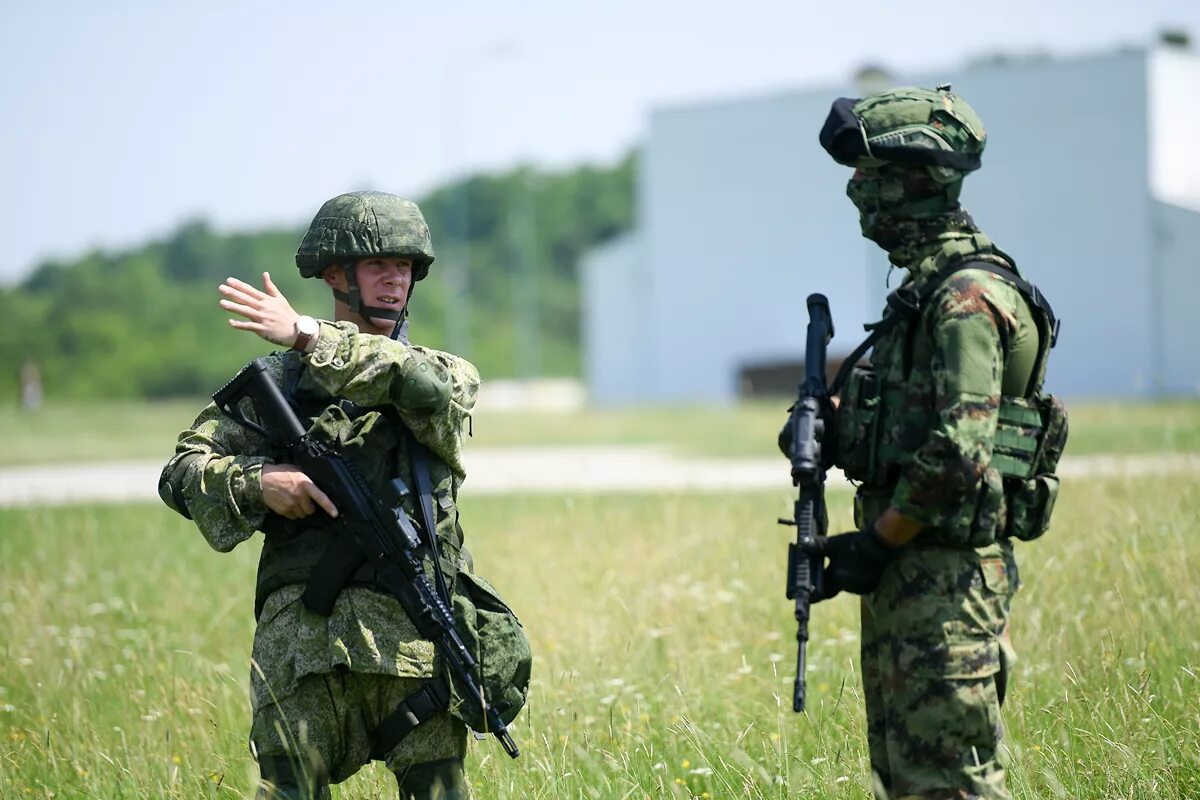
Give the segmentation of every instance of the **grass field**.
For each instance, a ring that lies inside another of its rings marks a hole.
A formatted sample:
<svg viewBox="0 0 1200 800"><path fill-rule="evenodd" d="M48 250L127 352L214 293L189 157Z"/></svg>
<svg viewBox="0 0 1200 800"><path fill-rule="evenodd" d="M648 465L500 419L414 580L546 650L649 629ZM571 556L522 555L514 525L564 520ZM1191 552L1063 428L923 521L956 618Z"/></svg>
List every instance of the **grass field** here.
<svg viewBox="0 0 1200 800"><path fill-rule="evenodd" d="M474 417L472 447L577 445L582 444L664 444L687 456L776 456L775 438L786 416L787 400L754 402L732 407L681 407L626 410L584 410L567 413L487 413L485 403ZM69 461L168 457L178 433L190 424L205 400L152 403L51 404L35 415L24 414L13 406L0 406L0 466ZM1071 454L1182 452L1200 452L1200 399L1141 404L1071 404Z"/></svg>
<svg viewBox="0 0 1200 800"><path fill-rule="evenodd" d="M464 500L464 523L480 569L502 588L526 624L537 654L532 700L513 730L524 755L511 763L493 742L476 742L467 767L478 798L865 798L869 793L856 662L858 612L852 598L840 597L815 609L809 673L810 712L802 717L789 711L795 627L782 593L786 531L773 521L791 510L788 494L495 497ZM211 552L191 524L156 506L0 510L0 798L249 797L255 768L246 748L248 659L256 547L244 545L228 556ZM1013 635L1021 657L1005 714L1012 742L1010 782L1017 798L1195 798L1200 792L1200 484L1188 477L1066 482L1054 528L1044 540L1020 547L1024 588L1017 599ZM392 780L376 766L339 787L341 798L395 798ZM831 497L834 526L848 523L847 495Z"/></svg>

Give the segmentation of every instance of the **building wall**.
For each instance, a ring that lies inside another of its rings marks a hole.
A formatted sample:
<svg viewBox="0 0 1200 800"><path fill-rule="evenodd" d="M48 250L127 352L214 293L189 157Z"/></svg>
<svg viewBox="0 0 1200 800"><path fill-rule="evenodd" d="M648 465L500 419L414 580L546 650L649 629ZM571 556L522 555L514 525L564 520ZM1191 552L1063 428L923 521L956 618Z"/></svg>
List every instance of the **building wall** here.
<svg viewBox="0 0 1200 800"><path fill-rule="evenodd" d="M1200 293L1200 212L1156 202L1155 209L1159 272L1152 286L1163 312L1151 318L1152 330L1156 337L1156 358L1152 363L1156 390L1165 395L1200 394L1200 322L1195 311Z"/></svg>
<svg viewBox="0 0 1200 800"><path fill-rule="evenodd" d="M1050 369L1049 388L1066 396L1140 396L1188 374L1189 354L1166 343L1180 312L1164 313L1156 281L1182 267L1160 265L1154 183L1187 195L1200 161L1175 133L1150 132L1148 121L1170 128L1186 123L1193 132L1198 111L1186 102L1200 78L1196 57L1126 51L1094 58L982 64L936 74L899 77L893 83L931 86L947 81L972 103L988 126L989 141L982 169L967 178L962 200L981 226L1046 293L1064 326ZM902 273L890 275L884 254L859 235L856 213L843 192L850 171L833 163L818 145L817 135L833 98L860 94L848 86L662 109L652 115L643 151L639 190L640 254L646 305L641 335L646 376L624 401L727 401L735 398L737 369L745 363L802 357L806 295L817 290L829 296L837 331L830 357L847 354L863 338L862 323L878 318L887 291L900 283ZM1172 173L1153 148L1168 147L1190 166ZM1170 215L1173 234L1181 241L1192 234L1193 219ZM584 304L611 305L612 297L588 294Z"/></svg>
<svg viewBox="0 0 1200 800"><path fill-rule="evenodd" d="M597 405L611 405L634 401L642 391L643 375L648 371L646 314L648 307L645 266L640 238L634 233L609 243L588 254L580 267L584 301L583 316L584 371L590 402Z"/></svg>
<svg viewBox="0 0 1200 800"><path fill-rule="evenodd" d="M635 397L644 401L729 401L736 395L735 374L742 363L803 356L806 295L817 290L829 296L837 333L831 355L846 354L863 337L862 324L879 316L889 270L883 253L859 236L857 215L844 193L848 170L831 162L816 140L833 97L858 95L849 85L825 89L658 110L650 120L640 185L640 219L646 274L649 378ZM983 227L1048 295L1064 325L1051 370L1051 388L1068 396L1130 396L1151 391L1151 243L1148 169L1146 53L1129 52L1089 59L972 66L964 70L897 79L896 84L934 85L948 80L982 115L990 135L983 168L966 180L964 202ZM1133 308L1130 324L1116 328L1111 316ZM889 276L893 289L902 275ZM612 302L589 296L586 302Z"/></svg>
<svg viewBox="0 0 1200 800"><path fill-rule="evenodd" d="M652 117L643 155L641 218L652 279L651 352L656 380L646 400L725 400L734 396L738 363L795 355L803 350L807 294L819 291L829 296L836 325L849 332L867 320L862 244L853 210L842 194L847 174L826 158L815 141L829 103L827 93L781 95L715 105L657 111Z"/></svg>
<svg viewBox="0 0 1200 800"><path fill-rule="evenodd" d="M1150 289L1152 259L1146 53L1133 51L1088 59L983 66L967 69L953 76L954 86L977 109L988 128L989 138L981 169L967 178L962 200L983 229L1014 258L1025 275L1042 289L1062 322L1062 331L1051 362L1047 385L1065 396L1137 396L1153 391L1150 317L1156 312ZM928 86L939 80L934 75L917 79ZM1128 324L1114 325L1118 313Z"/></svg>

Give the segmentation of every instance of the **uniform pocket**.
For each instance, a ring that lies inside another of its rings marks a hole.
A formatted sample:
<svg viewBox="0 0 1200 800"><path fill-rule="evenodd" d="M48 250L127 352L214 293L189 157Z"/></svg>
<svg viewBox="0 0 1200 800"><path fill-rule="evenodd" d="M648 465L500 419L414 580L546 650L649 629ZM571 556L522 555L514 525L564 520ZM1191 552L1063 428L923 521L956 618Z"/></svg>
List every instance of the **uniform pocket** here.
<svg viewBox="0 0 1200 800"><path fill-rule="evenodd" d="M1007 565L1003 558L985 558L980 560L979 568L982 574L982 583L987 591L995 595L1005 595L1009 593L1011 585Z"/></svg>

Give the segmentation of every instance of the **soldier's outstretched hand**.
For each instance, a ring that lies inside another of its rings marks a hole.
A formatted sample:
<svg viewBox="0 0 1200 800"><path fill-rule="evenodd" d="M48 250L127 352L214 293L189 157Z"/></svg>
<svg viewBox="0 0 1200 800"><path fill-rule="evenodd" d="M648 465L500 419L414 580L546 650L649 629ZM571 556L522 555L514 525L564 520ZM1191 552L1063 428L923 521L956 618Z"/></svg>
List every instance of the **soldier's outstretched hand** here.
<svg viewBox="0 0 1200 800"><path fill-rule="evenodd" d="M217 289L223 298L218 302L221 308L244 318L244 320L229 319L229 324L236 329L249 331L272 343L289 348L296 340L296 321L299 315L295 312L286 298L272 281L268 272L263 272L264 290L260 290L249 284L232 277L227 278Z"/></svg>

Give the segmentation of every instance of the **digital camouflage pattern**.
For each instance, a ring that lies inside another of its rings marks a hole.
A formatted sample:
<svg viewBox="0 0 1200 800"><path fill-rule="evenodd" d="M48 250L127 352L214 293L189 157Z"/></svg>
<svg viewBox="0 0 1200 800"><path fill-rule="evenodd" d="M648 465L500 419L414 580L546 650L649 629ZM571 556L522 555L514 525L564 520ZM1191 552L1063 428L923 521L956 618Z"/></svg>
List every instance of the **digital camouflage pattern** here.
<svg viewBox="0 0 1200 800"><path fill-rule="evenodd" d="M879 154L885 150L921 153L942 150L975 157L975 168L986 145L986 133L981 119L962 98L944 89L901 88L871 95L858 101L852 108L870 154L855 160L856 173L847 186L847 194L859 211L861 232L888 252L891 262L904 267L917 261L911 248L927 241L934 235L974 229L968 214L957 206L963 179L969 170L937 165L915 166L890 162Z"/></svg>
<svg viewBox="0 0 1200 800"><path fill-rule="evenodd" d="M987 135L981 118L963 98L950 91L948 85L934 90L917 87L897 88L867 96L853 105L853 113L860 122L868 153L858 160L857 166L871 168L890 163L883 153L890 149L945 150L966 154L981 155L986 147ZM925 172L943 184L961 181L967 170L944 166L930 165L919 171Z"/></svg>
<svg viewBox="0 0 1200 800"><path fill-rule="evenodd" d="M1010 542L1001 538L1006 512L1002 479L992 464L1002 394L1024 396L1037 361L1040 340L1032 313L1017 287L985 270L963 269L939 284L920 312L878 340L871 354L873 396L844 396L838 427L838 455L860 455L866 441L870 455L855 502L856 524L870 526L889 506L927 526L885 571L879 588L862 600L862 663L870 753L877 797L937 800L1009 799L998 754L1001 739L1000 710L1008 671L1016 658L1008 639L1009 608L1019 583ZM1016 272L1015 265L980 231L958 200L965 171L860 158L846 192L859 211L862 233L885 249L892 264L907 270L905 284L917 294L949 264L962 260L993 262ZM915 146L933 146L978 156L987 140L981 121L965 103L947 92L903 89L866 97L853 107L869 140L928 126L933 129L904 140ZM848 385L861 389L868 384L862 374Z"/></svg>
<svg viewBox="0 0 1200 800"><path fill-rule="evenodd" d="M418 206L412 202L383 192L363 191L343 194L328 201L321 207L312 221L295 256L298 267L303 277L317 277L328 266L374 256L388 256L406 258L413 260L413 281L419 281L426 277L435 258L429 228Z"/></svg>
<svg viewBox="0 0 1200 800"><path fill-rule="evenodd" d="M250 737L257 756L292 758L323 782L338 783L347 779L371 760L370 732L410 694L420 688L421 681L413 679L396 679L375 674L335 671L308 675L301 680L295 691L255 710ZM450 759L464 759L467 745L467 731L463 723L446 712L427 720L388 753L385 759L388 770L402 774L411 766Z"/></svg>
<svg viewBox="0 0 1200 800"><path fill-rule="evenodd" d="M1014 286L993 273L968 269L955 273L934 292L923 315L903 323L877 343L870 357L881 393L877 435L880 466L878 476L889 491L878 494L884 505L863 509L865 521L872 520L890 504L902 513L938 530L936 536L950 544L986 545L994 538L996 525L1003 523L1001 478L990 466L1002 394L1023 394L1037 355L1037 329L1026 301ZM926 246L926 254L910 269L911 283L919 290L924 282L933 278L950 260L972 250L971 257L1012 266L990 251L990 242L978 235L948 234ZM980 505L994 489L993 505ZM1005 381L1019 390L1006 393Z"/></svg>
<svg viewBox="0 0 1200 800"><path fill-rule="evenodd" d="M322 322L316 349L309 356L296 394L308 400L343 398L369 411L352 419L333 404L313 420L313 435L339 445L377 485L397 474L413 487L402 437L386 414L371 409L390 409L436 457L431 462L439 539L452 559L458 555L462 544L455 508L458 490L465 476L462 459L464 429L481 383L474 365L453 355L359 332L355 324ZM396 600L357 586L343 589L328 619L311 613L299 601L303 585L288 585L269 595L263 608L253 643L252 698L255 713L292 694L303 677L341 669L413 679L432 676L433 644L421 638ZM210 404L179 438L175 455L163 470L159 493L170 507L188 512L214 550L227 552L273 520L262 499L261 465L274 462L261 437L244 429ZM282 385L285 361L298 355L278 351L266 359L274 378ZM415 518L420 518L411 498L405 509ZM378 461L391 453L395 464ZM259 570L269 566L267 554Z"/></svg>
<svg viewBox="0 0 1200 800"><path fill-rule="evenodd" d="M1006 638L1010 599L1018 584L1010 544L996 542L1006 519L1000 474L990 466L1001 396L1007 383L1026 385L1037 355L1037 329L1018 289L990 272L967 269L954 274L935 291L922 315L899 326L877 343L870 360L881 386L878 412L878 481L861 486L855 499L856 524L869 525L890 506L928 526L910 549L885 571L880 589L863 599L863 676L872 764L889 797L1002 800L1008 797L998 753L1002 663L1011 664L1016 656ZM951 231L916 249L918 259L910 265L910 280L918 288L954 258L1000 259L982 234Z"/></svg>
<svg viewBox="0 0 1200 800"><path fill-rule="evenodd" d="M861 664L866 701L870 758L875 772L877 797L958 800L1008 798L1004 770L996 754L1002 734L999 707L1016 658L1008 636L1009 607L1019 581L1010 545L987 552L952 548L908 548L886 572L878 589L861 600L863 645Z"/></svg>

